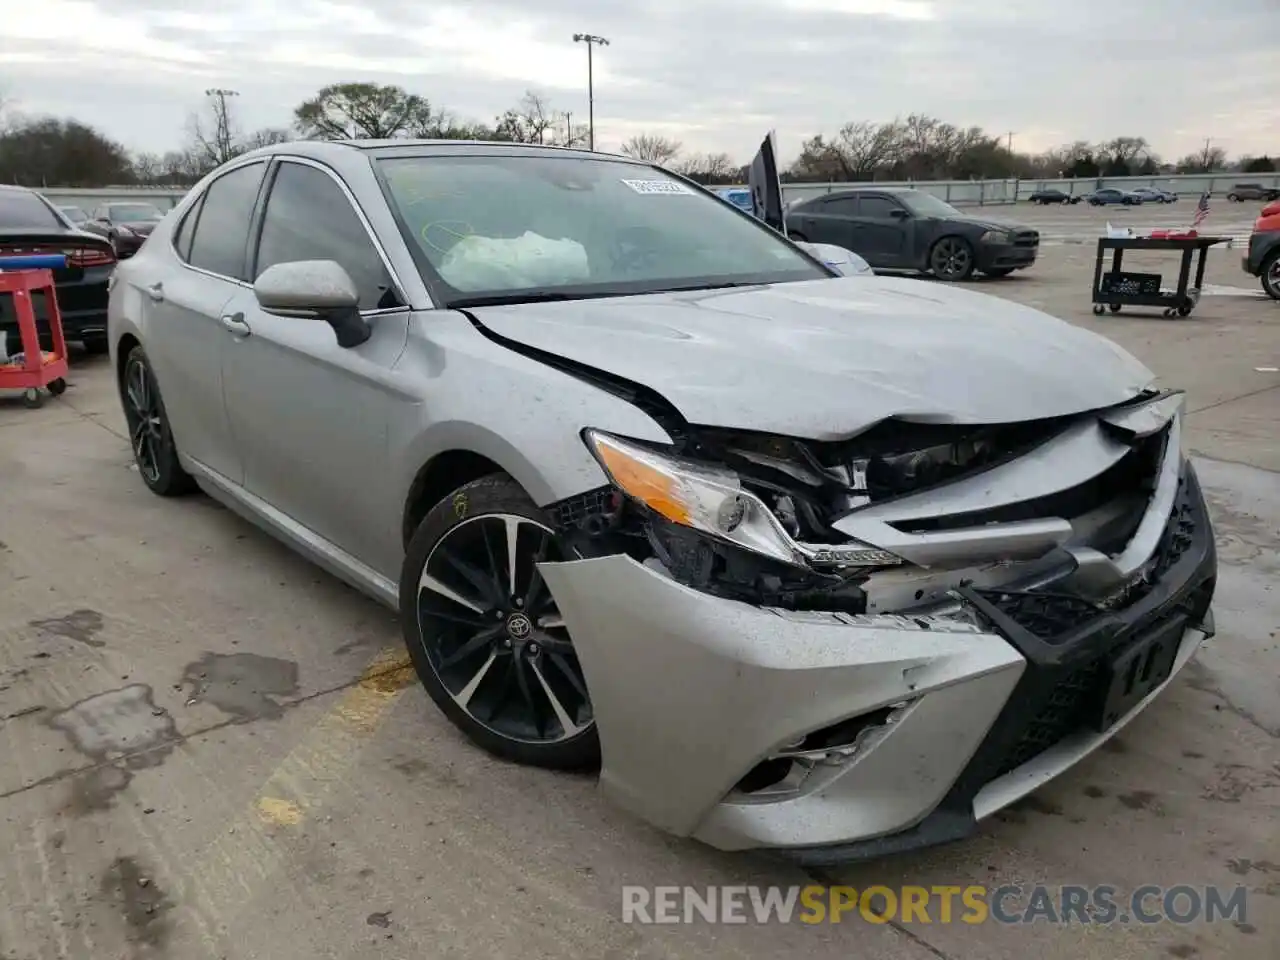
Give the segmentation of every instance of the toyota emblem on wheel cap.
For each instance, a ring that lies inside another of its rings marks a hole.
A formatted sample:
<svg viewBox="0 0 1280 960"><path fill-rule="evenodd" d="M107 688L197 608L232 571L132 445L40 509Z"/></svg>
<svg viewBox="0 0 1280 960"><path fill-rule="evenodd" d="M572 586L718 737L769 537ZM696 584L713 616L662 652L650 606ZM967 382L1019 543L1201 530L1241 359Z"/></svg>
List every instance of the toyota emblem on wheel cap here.
<svg viewBox="0 0 1280 960"><path fill-rule="evenodd" d="M513 639L522 640L528 637L533 632L533 626L531 621L525 614L517 613L510 617L507 624L507 628L508 632Z"/></svg>

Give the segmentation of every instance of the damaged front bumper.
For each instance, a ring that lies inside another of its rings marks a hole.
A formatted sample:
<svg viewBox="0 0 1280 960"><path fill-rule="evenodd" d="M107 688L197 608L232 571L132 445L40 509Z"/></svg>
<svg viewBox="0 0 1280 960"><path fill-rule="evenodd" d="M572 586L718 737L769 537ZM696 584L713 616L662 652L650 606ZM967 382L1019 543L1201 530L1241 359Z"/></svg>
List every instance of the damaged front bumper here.
<svg viewBox="0 0 1280 960"><path fill-rule="evenodd" d="M1138 572L1124 593L1099 602L1082 573L1104 561L1079 549L1067 567L1021 591L1002 585L961 585L949 609L923 616L785 611L709 595L678 583L657 568L620 555L540 566L573 638L591 693L602 749L602 790L617 803L665 830L725 849L770 848L819 864L874 856L960 838L985 817L1040 786L1092 751L1146 706L1212 634L1211 606L1217 563L1212 534L1194 471L1173 445L1144 518L1127 551L1105 561Z"/></svg>

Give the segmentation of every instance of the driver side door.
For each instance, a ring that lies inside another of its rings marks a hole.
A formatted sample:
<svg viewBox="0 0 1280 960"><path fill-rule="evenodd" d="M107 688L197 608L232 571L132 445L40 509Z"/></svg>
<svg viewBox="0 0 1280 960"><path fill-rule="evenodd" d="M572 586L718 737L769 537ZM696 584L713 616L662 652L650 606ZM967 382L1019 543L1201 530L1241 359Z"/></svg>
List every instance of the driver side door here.
<svg viewBox="0 0 1280 960"><path fill-rule="evenodd" d="M314 161L285 157L273 169L256 239L251 241L249 277L255 279L272 264L310 260L334 260L348 272L360 293L360 308L373 333L367 341L352 348L339 347L332 327L320 319L277 315L261 309L251 288L244 288L223 310L235 328L223 353L223 377L230 428L243 464L245 490L279 514L270 518L304 537L307 530L382 574L398 560L400 507L393 495L388 457L388 425L393 404L404 401L392 371L407 342L409 313L406 300L369 226L337 172Z"/></svg>

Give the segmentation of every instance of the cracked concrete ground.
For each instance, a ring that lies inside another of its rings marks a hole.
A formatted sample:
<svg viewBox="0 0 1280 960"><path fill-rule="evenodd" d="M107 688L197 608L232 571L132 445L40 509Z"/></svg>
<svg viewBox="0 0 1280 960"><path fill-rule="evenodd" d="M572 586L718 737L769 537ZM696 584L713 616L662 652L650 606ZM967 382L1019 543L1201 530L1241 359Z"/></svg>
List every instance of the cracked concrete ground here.
<svg viewBox="0 0 1280 960"><path fill-rule="evenodd" d="M1280 681L1280 374L1256 369L1280 366L1280 305L1245 296L1208 296L1189 320L1089 314L1087 249L1048 248L1034 271L981 289L1037 306L1112 336L1189 394L1189 436L1216 521L1221 567L1217 605L1218 636L1157 703L1105 749L989 824L969 843L815 876L752 857L725 855L653 832L600 800L591 779L509 767L474 750L437 714L404 664L393 617L204 498L165 502L147 493L132 467L106 363L90 358L75 364L68 393L35 412L0 398L0 856L0 958L92 957L247 958L478 957L843 957L968 960L1190 957L1274 960L1280 953ZM1081 884L1245 887L1248 916L1233 923L1088 926L842 923L838 925L627 925L620 922L622 885L806 884L817 881L856 885ZM1233 254L1213 253L1211 283L1252 288Z"/></svg>

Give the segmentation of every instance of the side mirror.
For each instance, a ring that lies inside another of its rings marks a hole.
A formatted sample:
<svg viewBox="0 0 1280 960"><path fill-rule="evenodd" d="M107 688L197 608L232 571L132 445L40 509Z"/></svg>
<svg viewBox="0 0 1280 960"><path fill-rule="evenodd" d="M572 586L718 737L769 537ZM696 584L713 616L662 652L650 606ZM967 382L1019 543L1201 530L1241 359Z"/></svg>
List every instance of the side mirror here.
<svg viewBox="0 0 1280 960"><path fill-rule="evenodd" d="M904 220L910 218L911 215L909 211L901 208L895 208L890 211L890 217L899 220Z"/></svg>
<svg viewBox="0 0 1280 960"><path fill-rule="evenodd" d="M254 284L255 297L264 311L281 316L321 319L334 329L339 345L345 348L354 347L368 340L371 335L371 328L359 312L359 294L352 279L342 266L331 260L285 262L273 265L261 273Z"/></svg>

